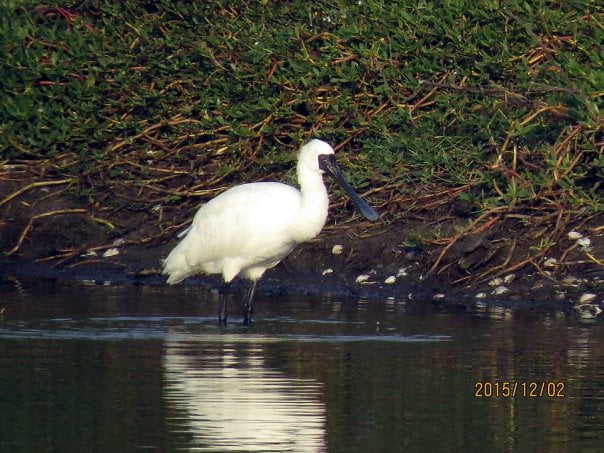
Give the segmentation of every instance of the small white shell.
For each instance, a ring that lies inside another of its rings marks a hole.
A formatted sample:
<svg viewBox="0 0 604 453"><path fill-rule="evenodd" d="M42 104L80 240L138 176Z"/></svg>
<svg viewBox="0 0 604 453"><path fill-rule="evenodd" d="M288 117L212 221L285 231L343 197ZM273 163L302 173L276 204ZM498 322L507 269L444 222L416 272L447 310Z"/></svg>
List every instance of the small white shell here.
<svg viewBox="0 0 604 453"><path fill-rule="evenodd" d="M344 248L342 245L338 244L337 244L333 246L332 250L332 254L334 255L338 255L342 253Z"/></svg>
<svg viewBox="0 0 604 453"><path fill-rule="evenodd" d="M564 278L562 281L563 284L569 286L578 286L578 285L580 281L578 278L571 275L569 275L565 277Z"/></svg>
<svg viewBox="0 0 604 453"><path fill-rule="evenodd" d="M407 268L400 268L397 273L396 276L397 277L403 277L408 275L407 270Z"/></svg>
<svg viewBox="0 0 604 453"><path fill-rule="evenodd" d="M584 319L592 319L596 317L602 313L602 309L599 306L591 304L585 304L581 305L578 305L574 307L578 312L580 317Z"/></svg>
<svg viewBox="0 0 604 453"><path fill-rule="evenodd" d="M570 231L567 235L568 239L572 240L576 240L579 239L583 237L581 233L574 231Z"/></svg>
<svg viewBox="0 0 604 453"><path fill-rule="evenodd" d="M589 247L591 243L590 239L586 237L582 237L582 238L577 239L576 244L581 247L583 248L587 248Z"/></svg>
<svg viewBox="0 0 604 453"><path fill-rule="evenodd" d="M516 277L515 274L508 274L510 275L506 275L503 280L504 282L504 283L508 284L512 282L515 278Z"/></svg>
<svg viewBox="0 0 604 453"><path fill-rule="evenodd" d="M388 276L384 281L385 284L394 284L396 281L396 277L394 276Z"/></svg>
<svg viewBox="0 0 604 453"><path fill-rule="evenodd" d="M369 275L365 274L360 274L356 279L356 283L362 283L367 282L367 281L370 277Z"/></svg>
<svg viewBox="0 0 604 453"><path fill-rule="evenodd" d="M496 295L500 295L505 294L509 292L509 290L507 287L503 286L498 286L497 289L496 287L492 293L492 294Z"/></svg>
<svg viewBox="0 0 604 453"><path fill-rule="evenodd" d="M490 286L500 286L504 282L502 278L497 277L489 281L488 284Z"/></svg>
<svg viewBox="0 0 604 453"><path fill-rule="evenodd" d="M475 295L475 298L480 299L482 299L486 298L486 293L484 292L480 292Z"/></svg>
<svg viewBox="0 0 604 453"><path fill-rule="evenodd" d="M445 295L441 293L437 293L439 294L435 294L433 297L434 300L437 300L445 298Z"/></svg>
<svg viewBox="0 0 604 453"><path fill-rule="evenodd" d="M596 298L596 294L590 293L583 293L579 299L579 304L587 304L591 302Z"/></svg>
<svg viewBox="0 0 604 453"><path fill-rule="evenodd" d="M109 248L104 252L102 256L105 258L117 255L120 253L118 249L116 248Z"/></svg>
<svg viewBox="0 0 604 453"><path fill-rule="evenodd" d="M322 275L326 275L331 274L334 272L332 268L329 268L325 269L322 273Z"/></svg>
<svg viewBox="0 0 604 453"><path fill-rule="evenodd" d="M544 267L550 267L548 268L556 267L558 264L558 262L556 258L546 258L546 259L543 264Z"/></svg>

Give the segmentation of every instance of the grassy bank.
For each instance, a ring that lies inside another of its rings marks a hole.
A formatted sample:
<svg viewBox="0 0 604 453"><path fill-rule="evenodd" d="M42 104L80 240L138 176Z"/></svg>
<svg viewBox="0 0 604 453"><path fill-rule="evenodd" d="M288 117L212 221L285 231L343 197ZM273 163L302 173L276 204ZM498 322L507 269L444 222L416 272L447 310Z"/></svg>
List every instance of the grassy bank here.
<svg viewBox="0 0 604 453"><path fill-rule="evenodd" d="M232 185L253 180L294 178L291 168L298 145L314 135L334 143L352 181L382 213L386 223L448 210L452 206L461 220L447 236L418 234L400 240L448 247L460 238L507 220L535 232L533 248L540 259L570 228L585 224L603 211L604 144L602 136L604 9L597 1L443 1L386 2L362 0L311 3L302 1L214 2L79 1L41 7L34 1L7 1L0 3L0 130L1 180L10 184L0 202L6 208L33 190L46 189L47 207L31 214L38 223L53 218L52 196L77 200L77 208L98 227L122 233L140 228L140 240L165 238L186 223L199 203ZM351 217L338 205L333 213L339 219ZM29 231L10 238L25 240ZM56 215L70 215L55 207Z"/></svg>

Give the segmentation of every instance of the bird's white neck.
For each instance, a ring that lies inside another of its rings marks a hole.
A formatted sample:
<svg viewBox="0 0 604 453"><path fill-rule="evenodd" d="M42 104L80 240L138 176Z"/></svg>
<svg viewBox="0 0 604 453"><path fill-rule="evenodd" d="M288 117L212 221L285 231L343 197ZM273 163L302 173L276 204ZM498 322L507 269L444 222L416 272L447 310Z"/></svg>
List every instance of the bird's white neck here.
<svg viewBox="0 0 604 453"><path fill-rule="evenodd" d="M322 173L298 166L298 181L300 186L301 196L301 203L298 215L298 221L294 227L294 233L296 238L300 243L311 239L317 236L323 227L327 218L329 201L327 190L324 183Z"/></svg>

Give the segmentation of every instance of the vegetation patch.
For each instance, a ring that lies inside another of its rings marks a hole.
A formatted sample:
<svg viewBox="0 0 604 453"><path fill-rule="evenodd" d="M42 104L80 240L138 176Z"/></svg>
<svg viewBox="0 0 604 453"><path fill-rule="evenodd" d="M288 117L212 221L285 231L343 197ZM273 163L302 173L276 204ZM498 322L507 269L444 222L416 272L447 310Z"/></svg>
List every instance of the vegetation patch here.
<svg viewBox="0 0 604 453"><path fill-rule="evenodd" d="M542 272L579 265L602 269L604 257L596 239L604 233L602 222L604 162L603 72L604 8L596 1L393 1L372 0L317 2L264 0L256 2L76 1L40 6L39 1L6 1L0 3L0 243L6 256L79 264L87 253L114 248L116 238L133 245L160 246L188 224L199 204L235 184L260 180L294 180L295 150L312 136L332 142L352 182L382 214L376 226L362 224L365 237L390 232L397 246L430 250L426 271L462 284L530 266ZM336 194L332 215L340 232L358 220ZM593 238L591 248L577 247L566 238L573 229ZM467 258L481 248L498 253L479 253L486 261ZM35 247L46 240L44 250Z"/></svg>

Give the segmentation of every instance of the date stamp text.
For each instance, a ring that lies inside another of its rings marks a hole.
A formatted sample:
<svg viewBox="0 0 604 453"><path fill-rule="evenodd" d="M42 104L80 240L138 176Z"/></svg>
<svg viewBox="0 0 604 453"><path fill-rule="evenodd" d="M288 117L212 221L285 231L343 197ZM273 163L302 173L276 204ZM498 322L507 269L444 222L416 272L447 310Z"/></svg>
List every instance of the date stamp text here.
<svg viewBox="0 0 604 453"><path fill-rule="evenodd" d="M474 396L478 398L513 398L517 397L526 398L565 398L565 383L553 381L532 381L522 382L500 381L481 381L474 384Z"/></svg>

